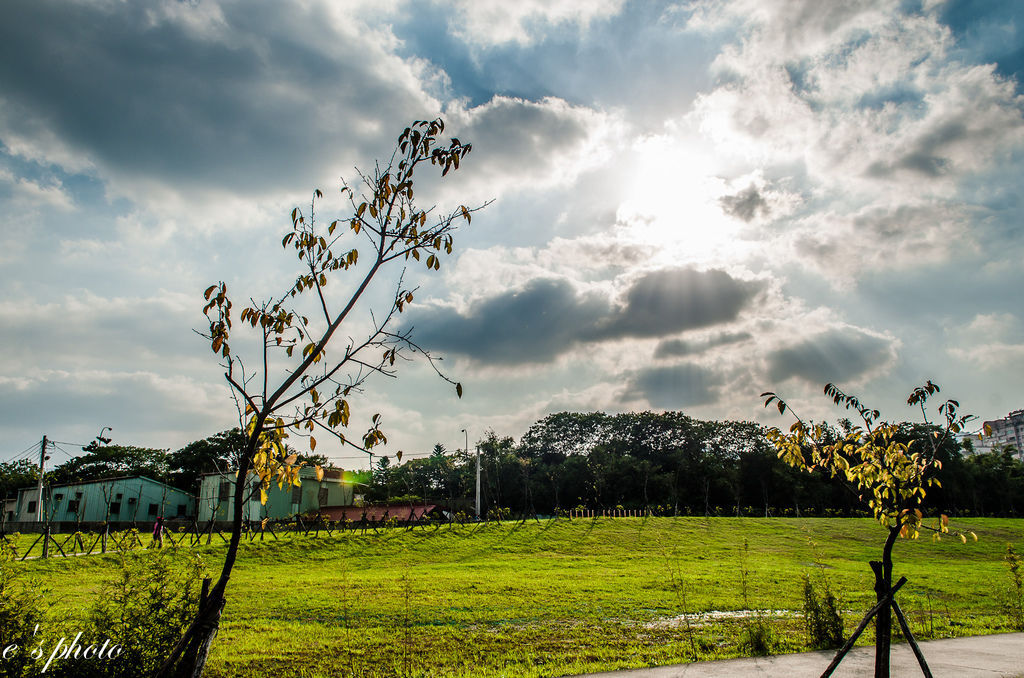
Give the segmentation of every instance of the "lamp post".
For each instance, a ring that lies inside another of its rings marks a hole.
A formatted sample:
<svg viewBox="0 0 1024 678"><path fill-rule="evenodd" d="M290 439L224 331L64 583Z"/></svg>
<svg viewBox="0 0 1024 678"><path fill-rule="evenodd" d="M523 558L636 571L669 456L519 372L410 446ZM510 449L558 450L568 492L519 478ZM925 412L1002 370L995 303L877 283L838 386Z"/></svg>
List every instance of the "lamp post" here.
<svg viewBox="0 0 1024 678"><path fill-rule="evenodd" d="M480 492L481 470L481 464L479 446L477 446L476 453L476 474L475 509L475 513L478 520L480 517ZM461 430L465 435L465 449L468 454L468 433L465 428Z"/></svg>

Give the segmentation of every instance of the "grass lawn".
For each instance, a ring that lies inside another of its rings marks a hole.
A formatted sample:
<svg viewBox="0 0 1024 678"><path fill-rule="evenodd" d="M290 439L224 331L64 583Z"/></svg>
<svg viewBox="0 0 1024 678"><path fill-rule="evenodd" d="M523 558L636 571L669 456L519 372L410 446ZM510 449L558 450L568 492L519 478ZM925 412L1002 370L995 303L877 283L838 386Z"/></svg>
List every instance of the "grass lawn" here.
<svg viewBox="0 0 1024 678"><path fill-rule="evenodd" d="M885 531L870 519L620 518L491 524L296 538L244 544L229 588L228 603L209 667L210 676L555 676L743 655L743 618L713 613L748 609L765 610L776 636L776 653L808 649L801 616L803 573L825 573L842 599L848 633L873 603L872 576L866 561L879 557ZM961 544L958 538L897 542L894 575L910 579L898 597L916 635L927 638L1009 631L999 600L1009 581L1002 559L1008 542L1024 551L1024 520L960 519L954 527L976 531L980 541ZM116 572L116 555L44 560L18 565L47 582L54 618L79 615L105 580ZM219 543L199 548L216 574L225 547ZM744 566L748 572L745 602L740 579ZM869 631L860 642L873 642Z"/></svg>

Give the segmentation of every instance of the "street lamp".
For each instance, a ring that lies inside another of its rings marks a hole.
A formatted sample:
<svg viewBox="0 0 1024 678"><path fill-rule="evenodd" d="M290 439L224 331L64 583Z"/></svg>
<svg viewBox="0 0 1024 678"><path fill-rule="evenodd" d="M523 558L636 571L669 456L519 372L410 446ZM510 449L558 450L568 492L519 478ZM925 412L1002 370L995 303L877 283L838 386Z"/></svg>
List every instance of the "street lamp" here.
<svg viewBox="0 0 1024 678"><path fill-rule="evenodd" d="M481 513L480 495L481 473L481 464L479 446L477 446L476 453L476 482L475 505L475 513L478 520ZM468 433L465 428L461 430L465 435L465 449L468 454Z"/></svg>

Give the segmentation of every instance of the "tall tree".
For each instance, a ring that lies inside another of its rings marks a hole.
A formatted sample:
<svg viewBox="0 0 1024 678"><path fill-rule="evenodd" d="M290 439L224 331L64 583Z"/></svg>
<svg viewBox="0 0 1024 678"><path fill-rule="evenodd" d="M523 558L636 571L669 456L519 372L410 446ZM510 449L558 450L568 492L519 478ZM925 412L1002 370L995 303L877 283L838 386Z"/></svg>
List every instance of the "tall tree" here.
<svg viewBox="0 0 1024 678"><path fill-rule="evenodd" d="M0 462L0 498L5 498L10 493L18 489L35 484L38 478L38 465L27 459L21 459L13 461Z"/></svg>
<svg viewBox="0 0 1024 678"><path fill-rule="evenodd" d="M930 381L912 391L907 400L908 405L921 408L925 435L919 438L907 438L907 427L879 420L880 412L861 403L857 397L847 394L831 383L825 386L824 393L836 404L857 412L864 424L847 426L846 434L837 440L826 426L808 424L798 416L787 435L776 428L768 432L768 436L783 461L796 468L806 470L821 468L843 477L854 486L867 503L875 518L887 531L880 560L869 562L875 576L875 590L878 603L875 613L876 635L875 678L888 678L892 617L894 611L905 634L910 633L899 607L893 598L892 551L898 537L916 538L921 529L930 529L936 539L949 532L947 516L941 515L933 528L925 525L924 516L929 489L939 485L936 475L942 464L940 450L947 439L961 432L972 416L960 414L958 401L950 399L939 406L938 411L945 424L934 431L925 405L940 387ZM781 414L792 409L774 393L762 393L766 407L774 402ZM965 543L966 535L957 533Z"/></svg>
<svg viewBox="0 0 1024 678"><path fill-rule="evenodd" d="M83 448L85 454L74 457L56 467L46 475L49 482L55 484L96 480L122 476L140 475L159 481L166 481L168 470L168 456L166 450L122 445L99 445L94 442Z"/></svg>
<svg viewBox="0 0 1024 678"><path fill-rule="evenodd" d="M244 447L247 438L238 427L215 434L204 439L192 442L168 456L169 478L172 485L189 492L195 493L201 475L208 473L234 471L233 466Z"/></svg>
<svg viewBox="0 0 1024 678"><path fill-rule="evenodd" d="M242 325L255 333L261 349L255 360L242 362L231 350L233 305L224 282L210 286L205 293L211 351L222 359L225 378L236 401L246 442L237 457L231 536L220 575L194 621L169 654L160 674L201 674L226 601L226 590L237 556L242 530L244 497L250 470L260 476L264 501L269 483L298 483L299 457L284 448L287 436L306 436L311 453L316 449L315 432L324 431L342 443L366 451L387 442L380 413L372 415L370 428L354 443L345 432L350 422L350 398L362 390L372 375L397 376L396 364L418 353L462 396L463 386L438 371L430 354L413 342L410 331L393 328L398 315L413 302L414 292L403 283L404 267L412 261L438 271L443 254L451 254L458 221L470 222L473 210L463 205L448 213L432 214L434 208L422 209L414 199L414 172L424 163L441 168L441 176L458 167L471 148L454 137L446 147L437 142L445 124L440 120L415 122L401 133L390 161L376 165L372 173L360 173L360 195L347 185L341 190L350 200L352 212L349 218L325 223L314 214L322 192L315 190L308 214L295 207L291 215L292 225L281 244L295 253L301 271L283 293L245 307L237 316ZM369 316L369 330L360 332L352 311L372 298L370 288L385 282L391 287L390 302ZM335 276L346 272L357 276L349 292L338 301L331 297ZM354 245L362 238L368 246L361 250ZM348 334L347 343L333 341Z"/></svg>

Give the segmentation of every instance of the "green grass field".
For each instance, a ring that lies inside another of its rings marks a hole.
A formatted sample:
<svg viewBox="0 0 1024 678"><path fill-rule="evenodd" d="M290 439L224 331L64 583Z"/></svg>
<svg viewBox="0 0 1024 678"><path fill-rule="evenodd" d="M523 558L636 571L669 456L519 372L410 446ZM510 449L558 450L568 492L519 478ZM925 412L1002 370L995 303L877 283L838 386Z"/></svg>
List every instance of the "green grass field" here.
<svg viewBox="0 0 1024 678"><path fill-rule="evenodd" d="M742 655L742 620L708 612L765 609L776 632L776 653L808 649L801 617L803 573L824 571L842 598L848 633L874 601L868 559L878 558L885 531L870 519L622 518L490 524L286 539L244 544L229 590L229 601L208 670L211 676L554 676ZM957 538L897 542L895 575L910 579L898 597L916 635L925 638L1009 631L999 598L1009 581L1002 560L1008 542L1024 551L1024 520L963 519L955 527L976 531L980 541L961 544ZM116 555L28 561L18 566L47 581L54 617L79 615L103 582L116 571ZM225 546L221 543L199 548L215 573ZM744 561L749 572L746 604L740 581Z"/></svg>

